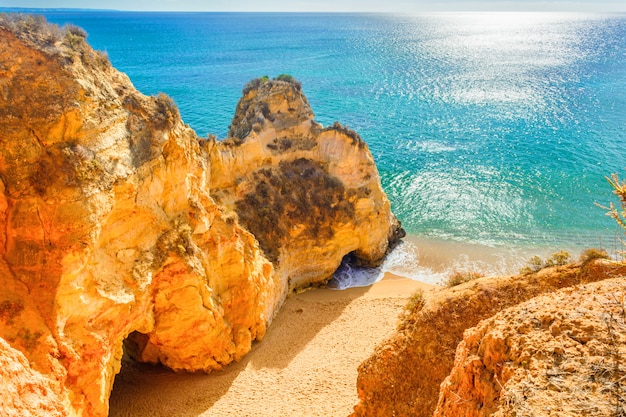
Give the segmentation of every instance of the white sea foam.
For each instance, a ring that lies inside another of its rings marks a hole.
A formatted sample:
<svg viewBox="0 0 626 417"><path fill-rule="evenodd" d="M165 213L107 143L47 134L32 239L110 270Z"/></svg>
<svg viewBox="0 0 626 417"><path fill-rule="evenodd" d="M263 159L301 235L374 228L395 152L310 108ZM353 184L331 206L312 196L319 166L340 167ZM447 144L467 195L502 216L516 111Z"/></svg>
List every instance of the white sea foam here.
<svg viewBox="0 0 626 417"><path fill-rule="evenodd" d="M388 273L431 284L441 284L454 272L459 271L478 272L487 276L507 275L517 273L532 255L538 255L544 258L549 255L549 250L538 248L511 248L497 247L476 243L471 243L448 240L420 237L409 235L388 255L382 265L376 268L364 268L351 265L348 261L344 261L329 283L329 288L342 289L353 287L368 286L380 280Z"/></svg>

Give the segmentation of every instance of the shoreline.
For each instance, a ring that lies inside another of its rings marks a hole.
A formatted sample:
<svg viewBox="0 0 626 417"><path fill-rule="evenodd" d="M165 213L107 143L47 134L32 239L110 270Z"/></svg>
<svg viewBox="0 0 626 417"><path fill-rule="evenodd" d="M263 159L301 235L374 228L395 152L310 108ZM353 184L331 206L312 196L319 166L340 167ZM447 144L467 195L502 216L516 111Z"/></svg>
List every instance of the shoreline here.
<svg viewBox="0 0 626 417"><path fill-rule="evenodd" d="M518 274L520 269L526 266L531 257L538 256L544 259L561 250L569 252L573 259L577 259L582 250L595 246L591 241L589 245L579 247L557 246L491 246L486 244L462 242L412 234L407 234L400 244L389 254L380 269L380 274L394 274L414 280L439 285L447 279L453 272L479 272L487 276L504 276ZM613 255L619 248L609 244L607 251ZM605 246L601 244L595 247Z"/></svg>
<svg viewBox="0 0 626 417"><path fill-rule="evenodd" d="M165 368L126 361L116 379L110 401L110 417L179 416L274 416L278 415L305 416L348 416L358 402L356 387L357 367L373 352L375 347L395 331L399 315L411 295L417 290L434 291L436 286L402 277L396 274L386 273L383 279L368 287L357 287L340 290L320 288L293 295L286 300L262 341L254 343L252 350L240 362L232 364L221 371L208 374L177 374Z"/></svg>

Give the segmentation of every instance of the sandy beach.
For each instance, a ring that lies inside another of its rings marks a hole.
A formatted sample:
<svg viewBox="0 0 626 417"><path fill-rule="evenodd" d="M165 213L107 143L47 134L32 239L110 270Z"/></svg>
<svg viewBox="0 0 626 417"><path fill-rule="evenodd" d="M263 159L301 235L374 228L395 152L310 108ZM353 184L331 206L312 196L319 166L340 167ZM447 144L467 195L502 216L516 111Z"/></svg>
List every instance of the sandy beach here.
<svg viewBox="0 0 626 417"><path fill-rule="evenodd" d="M263 341L254 345L252 350L242 361L213 374L176 374L164 368L126 362L116 380L110 402L110 417L131 416L135 417L248 416L348 416L357 402L356 383L358 365L373 352L374 347L394 331L398 317L409 297L418 289L433 290L434 286L387 274L384 279L370 287L354 288L341 291L322 289L311 290L288 298L269 329Z"/></svg>

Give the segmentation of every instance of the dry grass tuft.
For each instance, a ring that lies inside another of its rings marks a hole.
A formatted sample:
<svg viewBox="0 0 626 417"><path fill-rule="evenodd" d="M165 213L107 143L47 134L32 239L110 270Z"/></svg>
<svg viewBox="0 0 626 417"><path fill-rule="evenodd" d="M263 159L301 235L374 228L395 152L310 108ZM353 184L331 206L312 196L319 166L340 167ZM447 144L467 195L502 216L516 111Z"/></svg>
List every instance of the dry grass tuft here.
<svg viewBox="0 0 626 417"><path fill-rule="evenodd" d="M425 303L425 299L423 290L419 290L412 294L404 308L404 310L410 313L415 313L420 311L423 307Z"/></svg>
<svg viewBox="0 0 626 417"><path fill-rule="evenodd" d="M483 273L475 271L455 271L442 283L447 287L451 287L455 286L477 279L485 276Z"/></svg>
<svg viewBox="0 0 626 417"><path fill-rule="evenodd" d="M582 251L580 255L579 259L581 263L586 264L593 261L597 259L609 259L609 255L607 251L603 249L593 248L589 248Z"/></svg>
<svg viewBox="0 0 626 417"><path fill-rule="evenodd" d="M573 258L572 258L570 253L566 251L559 251L552 254L548 259L544 260L538 256L534 256L527 261L527 265L520 270L520 274L527 274L534 273L546 268L558 266L564 266L573 262Z"/></svg>
<svg viewBox="0 0 626 417"><path fill-rule="evenodd" d="M600 207L607 210L607 216L611 217L626 231L626 181L620 181L618 174L614 173L609 177L605 177L613 189L613 193L617 195L620 201L620 209L617 209L613 203L610 203L608 207L603 206L596 204Z"/></svg>

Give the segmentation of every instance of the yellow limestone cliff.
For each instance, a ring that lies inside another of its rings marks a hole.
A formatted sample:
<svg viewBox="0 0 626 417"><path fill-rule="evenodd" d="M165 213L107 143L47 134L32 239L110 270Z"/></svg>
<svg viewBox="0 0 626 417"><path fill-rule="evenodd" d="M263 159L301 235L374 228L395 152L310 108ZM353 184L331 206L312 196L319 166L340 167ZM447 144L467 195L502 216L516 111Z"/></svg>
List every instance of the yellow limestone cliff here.
<svg viewBox="0 0 626 417"><path fill-rule="evenodd" d="M181 120L175 105L167 96L147 97L136 91L127 77L111 67L107 59L86 44L82 30L72 27L61 30L37 17L0 16L0 332L0 355L13 371L0 374L5 408L12 415L107 415L109 394L126 344L129 354L141 361L159 362L175 370L217 370L249 352L252 341L260 339L289 291L326 281L348 253L364 264L377 264L402 231L390 210L369 150L356 134L338 125L325 129L318 125L298 83L292 80L257 80L248 85L235 113L229 139L222 142L200 139ZM40 403L29 401L25 390L45 392Z"/></svg>

